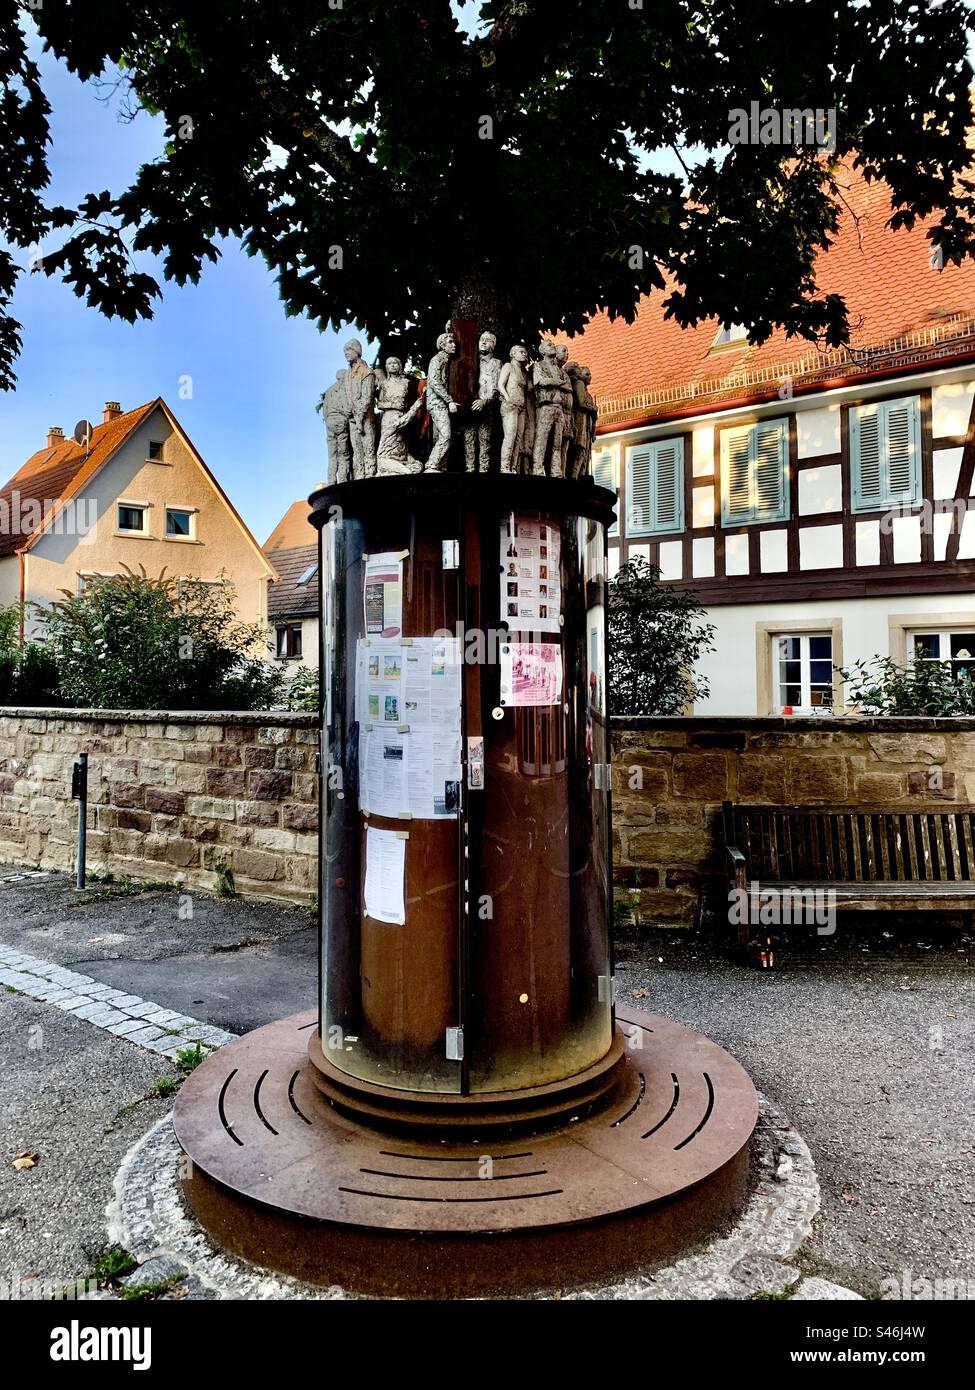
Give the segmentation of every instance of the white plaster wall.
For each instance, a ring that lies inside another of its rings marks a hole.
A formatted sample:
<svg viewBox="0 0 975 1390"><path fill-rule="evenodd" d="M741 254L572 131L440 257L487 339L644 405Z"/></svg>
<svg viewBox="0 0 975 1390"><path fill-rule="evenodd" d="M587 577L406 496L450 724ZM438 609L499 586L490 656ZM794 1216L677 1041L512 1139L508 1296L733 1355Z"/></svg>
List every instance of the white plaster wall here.
<svg viewBox="0 0 975 1390"><path fill-rule="evenodd" d="M934 386L932 393L932 426L934 437L940 437L964 434L968 428L975 382L954 382Z"/></svg>
<svg viewBox="0 0 975 1390"><path fill-rule="evenodd" d="M799 458L807 458L840 452L841 444L840 423L841 413L838 405L809 409L804 409L797 404L796 409L797 431L797 450Z"/></svg>
<svg viewBox="0 0 975 1390"><path fill-rule="evenodd" d="M710 681L711 697L695 704L694 714L729 715L753 715L764 712L757 709L756 623L788 624L788 619L823 619L824 626L838 618L842 622L843 664L848 668L856 659L870 660L873 656L891 654L902 660L903 652L889 653L888 615L917 613L922 626L924 613L975 612L975 593L916 596L886 596L874 599L846 599L719 606L709 609L705 620L715 625L716 650L703 656L697 670Z"/></svg>

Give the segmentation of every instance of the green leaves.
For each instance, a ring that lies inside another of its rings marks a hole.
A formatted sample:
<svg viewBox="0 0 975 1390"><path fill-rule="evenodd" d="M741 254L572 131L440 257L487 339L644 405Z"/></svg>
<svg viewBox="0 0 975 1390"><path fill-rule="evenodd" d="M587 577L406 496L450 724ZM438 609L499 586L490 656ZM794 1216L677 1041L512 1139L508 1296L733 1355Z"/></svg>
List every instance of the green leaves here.
<svg viewBox="0 0 975 1390"><path fill-rule="evenodd" d="M911 665L901 665L888 656L858 661L849 669L837 669L848 686L847 701L859 714L947 717L975 714L975 683L967 672L954 673L949 663L915 653Z"/></svg>
<svg viewBox="0 0 975 1390"><path fill-rule="evenodd" d="M642 295L669 283L667 310L685 325L707 316L750 325L755 342L776 328L835 346L849 337L846 306L815 283L815 258L835 233L845 180L857 172L887 181L894 227L925 216L946 264L972 254L975 201L966 136L971 119L967 0L880 0L838 7L833 0L710 0L659 0L635 9L623 0L561 0L559 8L501 0L483 4L473 33L461 28L449 0L358 0L341 6L255 0L134 0L130 3L46 4L32 15L49 48L85 78L118 64L130 97L161 116L166 131L158 154L113 202L104 193L65 214L47 206L48 106L11 0L0 0L0 229L12 245L28 247L62 226L69 236L44 262L99 311L129 318L151 314L158 286L130 262L125 246L161 254L166 279L196 282L222 236L238 236L275 274L286 309L334 327L353 319L367 336L425 361L448 310L483 316L506 338L579 330L599 308L631 322ZM730 114L754 101L766 108L835 112L835 149L729 142ZM10 386L19 330L0 297L0 386ZM686 175L663 171L685 150ZM329 262L336 245L344 249L341 271Z"/></svg>
<svg viewBox="0 0 975 1390"><path fill-rule="evenodd" d="M269 707L280 699L282 679L279 669L263 657L268 642L263 628L240 623L234 610L232 585L173 579L128 571L119 577L90 580L81 594L71 595L40 614L44 630L44 649L57 665L62 695L72 706L100 708L199 709L222 708L234 710Z"/></svg>
<svg viewBox="0 0 975 1390"><path fill-rule="evenodd" d="M700 622L705 613L691 592L660 584L660 570L639 557L622 566L608 588L608 666L610 714L618 715L682 714L689 702L707 697L709 685L695 671L695 664L703 653L714 649L714 625Z"/></svg>

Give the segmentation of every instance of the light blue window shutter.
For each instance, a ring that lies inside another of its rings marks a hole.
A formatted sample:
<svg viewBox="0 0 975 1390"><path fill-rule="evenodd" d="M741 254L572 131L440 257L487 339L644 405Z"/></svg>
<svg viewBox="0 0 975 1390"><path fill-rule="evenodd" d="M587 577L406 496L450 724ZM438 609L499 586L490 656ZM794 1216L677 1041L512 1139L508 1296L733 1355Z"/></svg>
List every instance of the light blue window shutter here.
<svg viewBox="0 0 975 1390"><path fill-rule="evenodd" d="M884 504L884 489L882 449L883 425L879 406L872 405L854 408L850 414L850 446L853 465L852 489L854 511L864 511L879 508Z"/></svg>
<svg viewBox="0 0 975 1390"><path fill-rule="evenodd" d="M920 434L919 403L916 397L884 404L887 477L887 500L892 503L910 504L917 500L919 495L920 463Z"/></svg>
<svg viewBox="0 0 975 1390"><path fill-rule="evenodd" d="M751 430L749 425L722 430L720 441L722 506L722 519L725 525L749 521L752 516L752 509L749 462Z"/></svg>
<svg viewBox="0 0 975 1390"><path fill-rule="evenodd" d="M866 511L893 505L914 503L920 499L920 411L918 398L914 397L856 407L850 412L850 444L853 479L853 506L855 511Z"/></svg>
<svg viewBox="0 0 975 1390"><path fill-rule="evenodd" d="M779 519L785 515L787 504L786 482L787 474L785 449L786 445L786 431L781 421L756 424L752 430L751 451L753 462L751 476L753 516L758 519Z"/></svg>
<svg viewBox="0 0 975 1390"><path fill-rule="evenodd" d="M610 450L601 450L594 454L592 462L592 472L595 484L618 494L618 487L614 452ZM617 535L619 531L619 525L617 520L609 529L609 535Z"/></svg>
<svg viewBox="0 0 975 1390"><path fill-rule="evenodd" d="M658 442L654 447L653 488L653 529L660 532L681 530L683 526L683 438Z"/></svg>
<svg viewBox="0 0 975 1390"><path fill-rule="evenodd" d="M629 449L627 460L627 485L626 530L628 536L648 535L654 530L655 514L652 482L653 476L654 445L643 445Z"/></svg>

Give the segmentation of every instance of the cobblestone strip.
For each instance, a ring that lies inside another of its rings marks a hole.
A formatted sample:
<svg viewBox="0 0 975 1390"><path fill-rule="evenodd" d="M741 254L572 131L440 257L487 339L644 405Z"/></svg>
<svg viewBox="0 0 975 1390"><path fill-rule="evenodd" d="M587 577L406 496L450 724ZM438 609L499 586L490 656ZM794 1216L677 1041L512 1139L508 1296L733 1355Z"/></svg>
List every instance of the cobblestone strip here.
<svg viewBox="0 0 975 1390"><path fill-rule="evenodd" d="M53 1005L102 1029L174 1060L177 1052L198 1043L205 1049L213 1050L235 1039L237 1035L204 1023L133 994L98 983L95 979L4 945L0 945L0 986Z"/></svg>

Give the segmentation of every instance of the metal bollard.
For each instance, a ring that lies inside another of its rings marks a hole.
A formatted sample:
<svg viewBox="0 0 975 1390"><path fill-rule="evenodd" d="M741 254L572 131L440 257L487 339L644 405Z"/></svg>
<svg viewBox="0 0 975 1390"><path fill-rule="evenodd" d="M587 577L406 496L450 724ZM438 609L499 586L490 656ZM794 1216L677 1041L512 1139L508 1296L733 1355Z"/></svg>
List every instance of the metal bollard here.
<svg viewBox="0 0 975 1390"><path fill-rule="evenodd" d="M76 889L84 889L86 885L86 844L88 791L87 786L88 764L88 754L83 752L73 767L72 790L72 797L79 801L76 877Z"/></svg>

